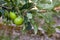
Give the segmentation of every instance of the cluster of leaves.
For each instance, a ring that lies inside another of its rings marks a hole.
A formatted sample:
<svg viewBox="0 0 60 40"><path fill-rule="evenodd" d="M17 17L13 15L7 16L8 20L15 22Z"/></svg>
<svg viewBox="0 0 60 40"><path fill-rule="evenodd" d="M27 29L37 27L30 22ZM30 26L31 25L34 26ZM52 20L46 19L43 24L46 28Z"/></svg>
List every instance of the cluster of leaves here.
<svg viewBox="0 0 60 40"><path fill-rule="evenodd" d="M34 29L35 35L39 29L38 30L39 26L38 24L41 22L38 23L37 21L41 19L44 19L44 22L42 27L39 28L42 28L47 34L51 34L55 32L55 28L53 26L54 22L53 19L54 15L57 16L55 15L59 15L60 12L54 10L54 9L56 6L60 6L59 3L60 5L60 1L58 0L1 0L0 3L1 4L0 7L0 17L2 15L3 19L7 19L5 20L4 20L7 24L11 23L11 21L9 17L5 17L5 12L8 16L10 11L14 12L19 16L23 16L24 17L24 21L22 25L23 25L23 31L27 30L27 31L32 29L32 26ZM3 14L1 14L1 13L2 13ZM12 15L12 17L13 17L13 16ZM38 18L38 19L37 20L37 18ZM35 19L36 19L36 20L35 21ZM12 20L12 22L13 22L13 21Z"/></svg>

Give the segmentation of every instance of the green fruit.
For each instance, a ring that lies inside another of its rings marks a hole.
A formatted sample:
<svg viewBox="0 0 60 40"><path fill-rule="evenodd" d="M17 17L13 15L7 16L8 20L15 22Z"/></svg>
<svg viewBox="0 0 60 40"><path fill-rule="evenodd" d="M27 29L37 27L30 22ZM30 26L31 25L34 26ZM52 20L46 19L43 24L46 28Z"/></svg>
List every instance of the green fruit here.
<svg viewBox="0 0 60 40"><path fill-rule="evenodd" d="M23 22L24 21L22 17L17 17L14 21L15 24L17 25L21 25Z"/></svg>
<svg viewBox="0 0 60 40"><path fill-rule="evenodd" d="M15 13L14 12L10 12L10 18L13 20L17 17Z"/></svg>

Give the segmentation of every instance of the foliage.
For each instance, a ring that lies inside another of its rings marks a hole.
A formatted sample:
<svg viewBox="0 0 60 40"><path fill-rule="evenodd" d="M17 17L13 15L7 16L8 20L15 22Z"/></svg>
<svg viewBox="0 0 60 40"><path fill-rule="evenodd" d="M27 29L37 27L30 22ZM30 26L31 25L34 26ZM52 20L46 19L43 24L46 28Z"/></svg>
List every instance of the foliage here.
<svg viewBox="0 0 60 40"><path fill-rule="evenodd" d="M49 34L55 33L55 28L53 27L54 23L53 18L55 14L55 16L59 15L60 17L59 13L60 13L58 9L58 11L53 9L56 8L54 7L60 6L60 1L58 0L30 0L32 1L28 0L0 0L0 5L1 3L0 8L0 16L4 17L3 18L3 23L4 21L7 25L10 24L14 24L14 20L11 20L9 16L10 11L11 12L13 12L18 16L16 17L20 16L25 19L24 20L24 21L22 25L23 25L23 30L27 30L27 31L32 29L33 26L35 34L37 34L37 33L39 29L37 29L41 26L39 26L40 21L39 23L39 20L43 21L40 19L44 19L43 27L42 25L41 27L42 29L46 31L44 32L48 32L46 33ZM5 15L6 15L6 16L5 17ZM12 17L13 17L13 16L12 15ZM16 24L15 23L15 25L16 25Z"/></svg>

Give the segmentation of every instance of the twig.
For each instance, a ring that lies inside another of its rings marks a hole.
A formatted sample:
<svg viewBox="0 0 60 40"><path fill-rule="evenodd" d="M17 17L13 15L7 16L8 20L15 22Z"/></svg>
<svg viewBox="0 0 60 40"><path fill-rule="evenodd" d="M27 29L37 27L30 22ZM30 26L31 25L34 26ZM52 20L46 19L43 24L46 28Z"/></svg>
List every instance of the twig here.
<svg viewBox="0 0 60 40"><path fill-rule="evenodd" d="M11 7L9 7L0 5L0 7L5 8L3 9L8 9L9 10L13 8Z"/></svg>

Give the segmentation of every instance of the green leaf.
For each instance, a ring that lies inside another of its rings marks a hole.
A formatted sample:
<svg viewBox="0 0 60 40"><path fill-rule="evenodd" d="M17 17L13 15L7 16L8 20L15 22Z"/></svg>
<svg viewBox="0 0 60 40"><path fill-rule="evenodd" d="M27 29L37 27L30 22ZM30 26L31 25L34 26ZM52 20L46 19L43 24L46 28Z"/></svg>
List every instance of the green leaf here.
<svg viewBox="0 0 60 40"><path fill-rule="evenodd" d="M0 5L4 5L5 3L5 1L4 0L0 0Z"/></svg>
<svg viewBox="0 0 60 40"><path fill-rule="evenodd" d="M53 9L54 5L53 2L52 4L50 0L40 0L38 1L36 6L40 9L45 9L49 10Z"/></svg>
<svg viewBox="0 0 60 40"><path fill-rule="evenodd" d="M42 27L48 35L50 35L56 32L55 29L55 28L47 26L44 26Z"/></svg>
<svg viewBox="0 0 60 40"><path fill-rule="evenodd" d="M30 1L28 0L24 0L26 3Z"/></svg>
<svg viewBox="0 0 60 40"><path fill-rule="evenodd" d="M38 0L31 0L32 2L37 3Z"/></svg>
<svg viewBox="0 0 60 40"><path fill-rule="evenodd" d="M34 25L34 33L37 34L38 30L38 26L36 25Z"/></svg>
<svg viewBox="0 0 60 40"><path fill-rule="evenodd" d="M5 0L3 1L10 2L10 0L9 0Z"/></svg>
<svg viewBox="0 0 60 40"><path fill-rule="evenodd" d="M47 31L48 36L49 35L52 34L56 32L55 28L51 27L49 27Z"/></svg>
<svg viewBox="0 0 60 40"><path fill-rule="evenodd" d="M31 20L31 21L33 25L35 35L36 33L37 35L38 30L38 26L34 20Z"/></svg>
<svg viewBox="0 0 60 40"><path fill-rule="evenodd" d="M60 0L53 0L54 7L55 6L60 6Z"/></svg>
<svg viewBox="0 0 60 40"><path fill-rule="evenodd" d="M32 3L28 3L24 4L20 10L27 9L29 9L33 7L35 5Z"/></svg>
<svg viewBox="0 0 60 40"><path fill-rule="evenodd" d="M46 9L50 10L53 9L54 5L52 4L39 4L38 6L42 9Z"/></svg>
<svg viewBox="0 0 60 40"><path fill-rule="evenodd" d="M40 0L41 3L51 3L51 1L49 0Z"/></svg>
<svg viewBox="0 0 60 40"><path fill-rule="evenodd" d="M28 19L32 19L32 13L27 13L27 15Z"/></svg>
<svg viewBox="0 0 60 40"><path fill-rule="evenodd" d="M60 29L60 26L55 27L59 29Z"/></svg>
<svg viewBox="0 0 60 40"><path fill-rule="evenodd" d="M20 3L20 0L17 0L17 5L21 4Z"/></svg>
<svg viewBox="0 0 60 40"><path fill-rule="evenodd" d="M43 18L45 16L42 14L37 14L39 18Z"/></svg>
<svg viewBox="0 0 60 40"><path fill-rule="evenodd" d="M47 24L49 24L53 25L53 21L52 12L47 12L42 14L39 16L43 17L43 18Z"/></svg>
<svg viewBox="0 0 60 40"><path fill-rule="evenodd" d="M29 11L33 14L36 14L37 12L37 10L33 10L35 9Z"/></svg>

